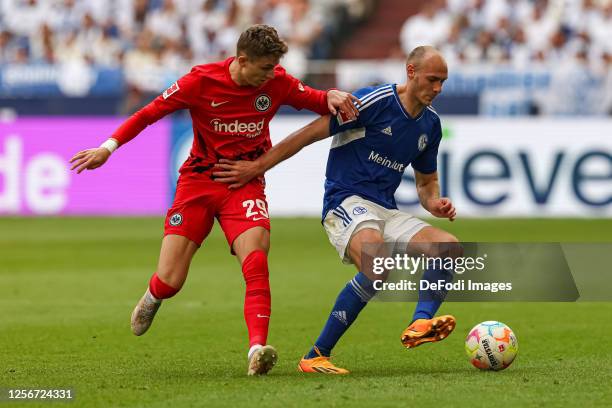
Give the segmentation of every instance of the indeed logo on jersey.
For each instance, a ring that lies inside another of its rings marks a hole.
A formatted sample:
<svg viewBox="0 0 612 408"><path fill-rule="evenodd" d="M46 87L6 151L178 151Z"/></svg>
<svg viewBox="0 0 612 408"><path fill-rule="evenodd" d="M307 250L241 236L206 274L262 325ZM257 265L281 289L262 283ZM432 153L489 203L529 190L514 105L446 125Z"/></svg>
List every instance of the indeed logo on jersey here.
<svg viewBox="0 0 612 408"><path fill-rule="evenodd" d="M385 156L381 156L379 153L372 150L369 155L368 160L372 161L380 165L397 171L403 173L405 166L403 163L398 162L394 160L393 161L389 159Z"/></svg>
<svg viewBox="0 0 612 408"><path fill-rule="evenodd" d="M238 120L228 123L222 122L221 119L216 118L211 121L211 124L216 132L222 133L227 133L242 134L248 138L253 138L261 134L265 123L265 118L258 122L247 122L249 123L239 122Z"/></svg>

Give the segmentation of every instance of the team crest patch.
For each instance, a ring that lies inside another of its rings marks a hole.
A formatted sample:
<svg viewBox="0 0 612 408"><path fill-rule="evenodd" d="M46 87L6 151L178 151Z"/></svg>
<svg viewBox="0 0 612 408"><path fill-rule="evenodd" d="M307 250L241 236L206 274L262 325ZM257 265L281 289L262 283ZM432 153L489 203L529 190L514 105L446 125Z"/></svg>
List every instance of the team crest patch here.
<svg viewBox="0 0 612 408"><path fill-rule="evenodd" d="M426 147L428 142L428 138L426 134L423 134L419 136L418 143L418 149L419 151L423 151Z"/></svg>
<svg viewBox="0 0 612 408"><path fill-rule="evenodd" d="M164 91L162 95L164 99L166 99L179 90L178 82L174 82L169 88Z"/></svg>
<svg viewBox="0 0 612 408"><path fill-rule="evenodd" d="M256 99L254 105L257 111L262 112L266 111L270 108L271 104L271 100L269 96L265 94L260 94Z"/></svg>
<svg viewBox="0 0 612 408"><path fill-rule="evenodd" d="M181 225L183 221L183 217L181 213L175 213L170 217L169 224L172 226L177 226Z"/></svg>
<svg viewBox="0 0 612 408"><path fill-rule="evenodd" d="M356 215L361 215L367 213L367 209L364 207L360 206L353 208L353 214Z"/></svg>

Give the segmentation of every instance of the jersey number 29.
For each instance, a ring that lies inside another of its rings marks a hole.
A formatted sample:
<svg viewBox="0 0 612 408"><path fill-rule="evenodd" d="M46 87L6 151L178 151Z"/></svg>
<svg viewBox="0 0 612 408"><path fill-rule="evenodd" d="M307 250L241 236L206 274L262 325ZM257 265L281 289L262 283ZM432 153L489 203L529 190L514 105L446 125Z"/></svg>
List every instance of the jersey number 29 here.
<svg viewBox="0 0 612 408"><path fill-rule="evenodd" d="M269 218L269 216L266 207L266 203L260 199L254 200L247 200L242 203L242 206L247 209L246 212L246 218L252 218L253 221L256 221Z"/></svg>

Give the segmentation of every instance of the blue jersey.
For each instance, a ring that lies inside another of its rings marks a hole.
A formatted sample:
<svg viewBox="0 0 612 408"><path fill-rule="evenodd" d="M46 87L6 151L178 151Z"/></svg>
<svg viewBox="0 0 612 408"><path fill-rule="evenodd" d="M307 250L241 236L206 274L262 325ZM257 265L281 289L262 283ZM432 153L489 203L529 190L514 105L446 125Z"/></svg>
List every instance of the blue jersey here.
<svg viewBox="0 0 612 408"><path fill-rule="evenodd" d="M400 101L395 84L387 84L382 86L363 88L354 93L363 102L358 108L360 115L354 120L346 121L339 115L330 119L330 133L333 137L327 164L323 212L323 217L349 196L356 195L390 209L397 208L394 195L401 181L404 170L410 165L419 172L429 174L437 171L437 154L441 136L441 124L438 116L432 108L427 107L414 119L407 113Z"/></svg>

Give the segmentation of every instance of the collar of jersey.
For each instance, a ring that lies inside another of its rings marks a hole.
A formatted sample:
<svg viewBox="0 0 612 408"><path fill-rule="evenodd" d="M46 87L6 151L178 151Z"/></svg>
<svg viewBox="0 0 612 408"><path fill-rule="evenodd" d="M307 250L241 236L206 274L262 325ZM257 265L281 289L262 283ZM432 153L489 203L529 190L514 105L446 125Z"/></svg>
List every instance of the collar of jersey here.
<svg viewBox="0 0 612 408"><path fill-rule="evenodd" d="M422 118L427 107L424 107L417 117L415 118L411 117L411 115L406 111L399 98L396 87L397 84L392 84L392 87L395 99L399 107L406 118L410 121L415 121L415 122L421 119Z"/></svg>

